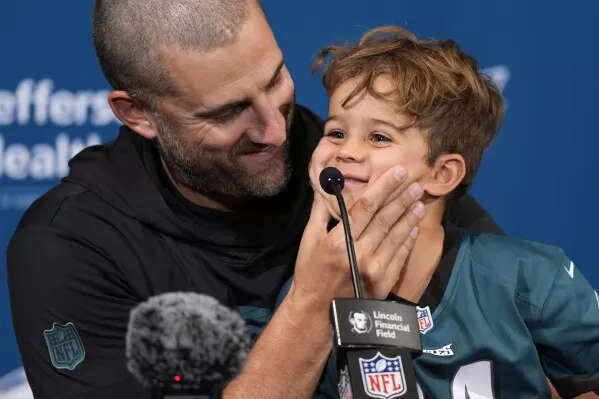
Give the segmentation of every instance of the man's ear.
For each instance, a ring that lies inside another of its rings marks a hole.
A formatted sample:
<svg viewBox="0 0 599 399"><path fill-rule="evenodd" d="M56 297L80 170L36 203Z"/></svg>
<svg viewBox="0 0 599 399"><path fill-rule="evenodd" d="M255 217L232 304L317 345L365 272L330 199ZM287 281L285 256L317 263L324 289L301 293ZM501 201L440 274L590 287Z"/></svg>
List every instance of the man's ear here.
<svg viewBox="0 0 599 399"><path fill-rule="evenodd" d="M466 168L465 162L462 156L458 154L444 154L438 158L430 173L428 180L424 183L423 190L433 197L442 197L447 195L450 193L461 183L465 176Z"/></svg>
<svg viewBox="0 0 599 399"><path fill-rule="evenodd" d="M124 91L112 91L108 97L108 101L113 112L122 123L140 135L151 140L155 138L157 134L155 126L149 114L148 110L141 107Z"/></svg>

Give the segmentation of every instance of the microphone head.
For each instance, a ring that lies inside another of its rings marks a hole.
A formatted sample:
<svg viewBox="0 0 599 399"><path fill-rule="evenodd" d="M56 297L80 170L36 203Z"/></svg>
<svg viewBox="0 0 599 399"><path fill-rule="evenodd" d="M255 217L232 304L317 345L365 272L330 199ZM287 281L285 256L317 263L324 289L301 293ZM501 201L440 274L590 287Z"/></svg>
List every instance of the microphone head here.
<svg viewBox="0 0 599 399"><path fill-rule="evenodd" d="M227 381L239 373L247 357L251 344L243 318L236 312L222 305L215 299L205 295L193 293L165 293L151 298L132 309L126 337L127 368L143 386L150 386L153 379L172 381L175 375L179 376L182 382L197 384L218 380Z"/></svg>
<svg viewBox="0 0 599 399"><path fill-rule="evenodd" d="M336 183L338 185L340 190L343 190L344 184L344 178L340 171L336 168L332 167L325 167L321 172L319 176L319 181L322 188L326 193L333 195L335 194L334 188Z"/></svg>

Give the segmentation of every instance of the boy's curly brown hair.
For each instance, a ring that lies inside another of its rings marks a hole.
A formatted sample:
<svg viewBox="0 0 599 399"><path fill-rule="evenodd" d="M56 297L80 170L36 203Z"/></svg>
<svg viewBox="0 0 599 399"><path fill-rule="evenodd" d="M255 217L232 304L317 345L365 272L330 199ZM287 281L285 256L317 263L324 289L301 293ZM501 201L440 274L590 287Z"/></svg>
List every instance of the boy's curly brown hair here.
<svg viewBox="0 0 599 399"><path fill-rule="evenodd" d="M471 185L480 163L484 152L498 133L503 119L504 105L500 91L487 75L481 71L476 60L461 50L454 40L420 40L410 32L400 27L385 26L368 31L357 44L327 46L319 51L314 61L313 72L324 68L322 81L329 97L341 85L351 79L357 79L357 86L343 102L344 108L355 97L366 93L376 98L391 101L397 104L399 112L404 113L412 122L412 126L423 129L426 133L429 150L427 162L431 167L440 155L450 153L460 154L466 162L466 173L463 180L453 193L454 200L464 194ZM375 82L379 76L389 76L394 83L392 92L380 92L375 89Z"/></svg>

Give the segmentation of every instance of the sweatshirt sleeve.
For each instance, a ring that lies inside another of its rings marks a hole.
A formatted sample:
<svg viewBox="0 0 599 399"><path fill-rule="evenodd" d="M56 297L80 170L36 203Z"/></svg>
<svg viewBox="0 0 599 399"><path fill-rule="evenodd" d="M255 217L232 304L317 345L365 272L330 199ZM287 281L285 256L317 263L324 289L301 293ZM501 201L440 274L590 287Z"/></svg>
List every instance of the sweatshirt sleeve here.
<svg viewBox="0 0 599 399"><path fill-rule="evenodd" d="M126 369L125 336L130 309L137 303L128 291L127 285L108 257L91 244L49 227L20 229L13 237L7 250L7 262L8 282L13 324L26 376L36 399L105 398L120 399L149 396Z"/></svg>

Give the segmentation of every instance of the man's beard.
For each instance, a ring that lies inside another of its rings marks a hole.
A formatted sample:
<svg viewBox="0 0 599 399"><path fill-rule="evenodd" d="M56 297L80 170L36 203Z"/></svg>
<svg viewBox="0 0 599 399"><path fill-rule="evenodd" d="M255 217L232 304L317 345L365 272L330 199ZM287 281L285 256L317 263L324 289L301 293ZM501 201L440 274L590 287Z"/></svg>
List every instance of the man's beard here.
<svg viewBox="0 0 599 399"><path fill-rule="evenodd" d="M291 177L292 167L289 150L290 130L294 107L292 102L284 111L287 138L276 156L264 162L263 166L258 172L250 172L241 159L243 155L264 149L264 145L252 143L245 134L227 154L213 152L205 149L200 142L186 142L181 139L174 124L169 122L163 118L159 118L157 148L175 183L179 184L208 197L222 201L231 201L235 202L248 200L254 198L265 198L274 196L281 192L287 185Z"/></svg>

